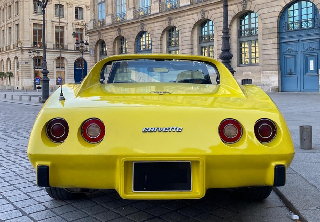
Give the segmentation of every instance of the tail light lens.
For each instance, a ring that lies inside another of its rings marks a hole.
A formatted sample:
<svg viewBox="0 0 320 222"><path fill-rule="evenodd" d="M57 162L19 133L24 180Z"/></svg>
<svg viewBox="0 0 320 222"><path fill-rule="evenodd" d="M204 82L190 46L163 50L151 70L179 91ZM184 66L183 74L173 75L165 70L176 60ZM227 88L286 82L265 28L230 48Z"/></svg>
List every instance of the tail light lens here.
<svg viewBox="0 0 320 222"><path fill-rule="evenodd" d="M222 121L219 126L219 133L221 140L225 143L234 143L240 140L240 139L242 135L242 127L240 123L237 120L233 119L226 119Z"/></svg>
<svg viewBox="0 0 320 222"><path fill-rule="evenodd" d="M277 128L275 124L272 120L268 119L259 119L256 123L254 127L254 130L256 138L262 143L268 143L272 141L275 137L277 133Z"/></svg>
<svg viewBox="0 0 320 222"><path fill-rule="evenodd" d="M62 118L54 118L49 121L46 126L46 134L51 141L57 143L62 143L68 136L69 128L68 124L66 120Z"/></svg>
<svg viewBox="0 0 320 222"><path fill-rule="evenodd" d="M99 143L104 138L105 132L105 128L104 123L99 119L95 118L92 118L88 119L82 124L81 131L82 136L87 142L92 143Z"/></svg>

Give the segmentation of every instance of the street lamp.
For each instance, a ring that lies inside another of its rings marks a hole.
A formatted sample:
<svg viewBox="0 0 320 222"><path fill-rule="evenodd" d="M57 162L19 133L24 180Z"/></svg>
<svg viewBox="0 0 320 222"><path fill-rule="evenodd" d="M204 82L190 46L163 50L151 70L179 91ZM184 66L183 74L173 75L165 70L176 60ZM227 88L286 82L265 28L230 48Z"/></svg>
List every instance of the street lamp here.
<svg viewBox="0 0 320 222"><path fill-rule="evenodd" d="M29 57L33 59L33 69L34 73L33 78L33 84L34 88L32 89L36 90L36 76L35 71L36 57L37 59L40 53L38 50L29 50L28 53L29 53Z"/></svg>
<svg viewBox="0 0 320 222"><path fill-rule="evenodd" d="M88 44L87 39L85 43L82 39L81 39L80 43L76 37L76 33L74 31L72 34L73 38L76 38L75 46L77 51L78 50L81 54L81 64L80 62L82 69L81 81L82 81L84 77L83 78L84 66L84 61L83 56L84 52L87 52L88 50L89 42Z"/></svg>
<svg viewBox="0 0 320 222"><path fill-rule="evenodd" d="M42 100L41 102L43 103L48 99L49 95L49 84L50 78L49 80L48 75L49 71L47 69L46 53L46 49L45 30L45 11L48 1L49 0L37 0L37 5L41 7L42 8L43 20L43 37L42 35L43 43L43 68L42 72L43 76L42 81Z"/></svg>
<svg viewBox="0 0 320 222"><path fill-rule="evenodd" d="M222 51L219 57L222 61L222 62L229 70L233 75L235 71L231 66L231 60L233 56L230 52L230 45L229 41L230 37L229 35L228 20L228 0L223 0L223 29L222 34L223 32L222 39L222 47L221 49Z"/></svg>

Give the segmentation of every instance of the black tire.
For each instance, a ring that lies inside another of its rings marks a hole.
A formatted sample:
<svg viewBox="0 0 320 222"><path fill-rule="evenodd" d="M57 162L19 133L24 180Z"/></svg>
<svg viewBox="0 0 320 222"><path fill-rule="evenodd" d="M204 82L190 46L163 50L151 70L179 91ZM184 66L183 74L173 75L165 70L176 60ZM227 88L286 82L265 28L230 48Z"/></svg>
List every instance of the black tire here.
<svg viewBox="0 0 320 222"><path fill-rule="evenodd" d="M235 195L241 199L252 201L260 201L265 199L271 194L272 190L272 186L266 186L262 187L255 187L239 188L237 191L237 195Z"/></svg>
<svg viewBox="0 0 320 222"><path fill-rule="evenodd" d="M53 198L59 200L71 200L80 198L84 197L85 194L83 193L70 192L63 188L50 187L46 187L45 189L48 195Z"/></svg>

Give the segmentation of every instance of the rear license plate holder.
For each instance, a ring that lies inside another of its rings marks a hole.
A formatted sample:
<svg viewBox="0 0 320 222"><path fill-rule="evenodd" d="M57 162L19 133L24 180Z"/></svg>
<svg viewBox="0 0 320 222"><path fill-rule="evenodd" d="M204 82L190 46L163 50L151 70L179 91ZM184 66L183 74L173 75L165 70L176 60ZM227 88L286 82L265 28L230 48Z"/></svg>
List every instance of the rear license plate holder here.
<svg viewBox="0 0 320 222"><path fill-rule="evenodd" d="M139 162L133 162L133 192L147 192L184 191L192 191L191 165L191 161L174 161L152 162L146 162L143 161Z"/></svg>

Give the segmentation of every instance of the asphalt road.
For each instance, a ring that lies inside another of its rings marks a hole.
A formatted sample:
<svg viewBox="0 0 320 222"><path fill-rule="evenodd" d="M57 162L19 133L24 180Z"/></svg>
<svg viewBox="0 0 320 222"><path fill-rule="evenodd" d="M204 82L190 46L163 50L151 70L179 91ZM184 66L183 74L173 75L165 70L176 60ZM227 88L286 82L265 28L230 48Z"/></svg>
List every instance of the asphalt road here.
<svg viewBox="0 0 320 222"><path fill-rule="evenodd" d="M256 222L268 221L286 222L293 221L289 218L290 212L276 194L273 192L267 200L260 202L248 202L237 199L233 197L233 192L228 190L209 190L205 198L198 200L141 201L127 200L122 200L114 190L106 190L95 193L82 200L70 201L58 201L50 198L43 189L36 186L36 179L34 170L29 162L26 152L29 135L37 114L41 107L37 106L5 102L0 102L0 221L44 221L48 222L53 221L61 222L66 221L86 221L90 222L101 221L154 221L205 221Z"/></svg>

